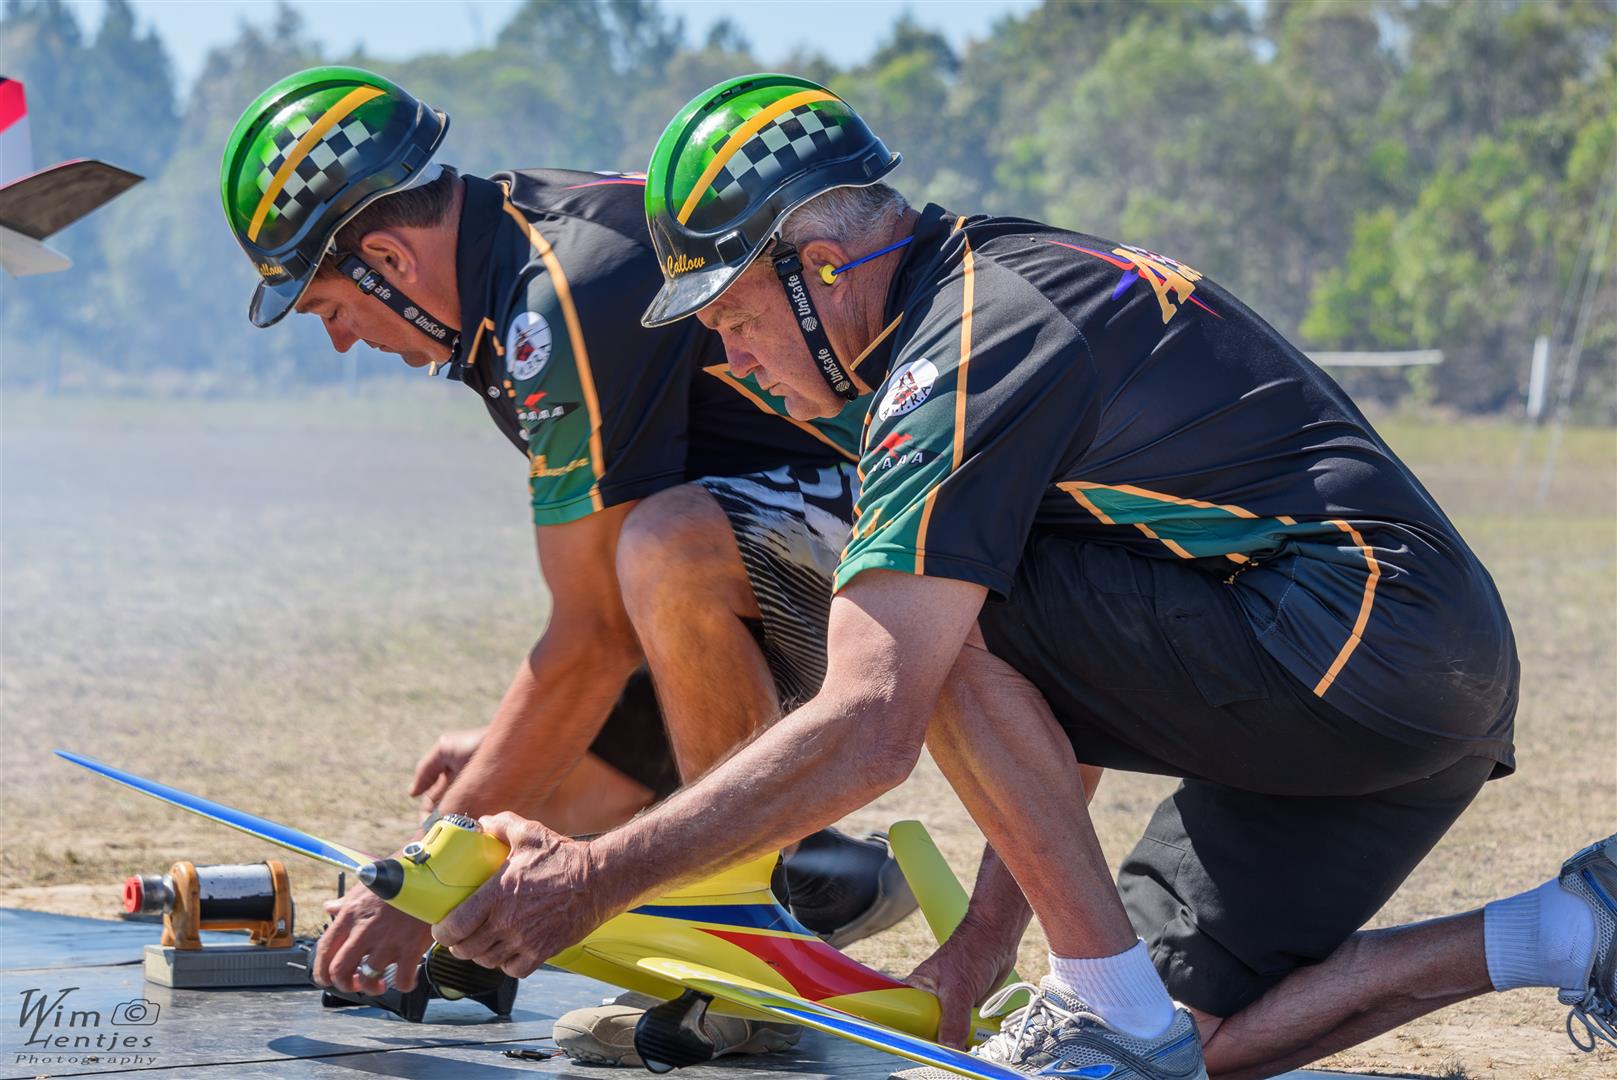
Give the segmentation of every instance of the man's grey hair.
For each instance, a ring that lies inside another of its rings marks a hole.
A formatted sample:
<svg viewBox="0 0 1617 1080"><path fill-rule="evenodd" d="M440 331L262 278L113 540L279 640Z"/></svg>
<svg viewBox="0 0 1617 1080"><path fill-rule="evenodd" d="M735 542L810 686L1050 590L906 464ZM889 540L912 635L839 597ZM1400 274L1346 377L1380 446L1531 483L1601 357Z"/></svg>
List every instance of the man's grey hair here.
<svg viewBox="0 0 1617 1080"><path fill-rule="evenodd" d="M897 190L883 183L860 187L840 187L820 194L793 211L782 224L781 235L789 243L798 248L814 240L829 240L856 251L871 235L885 235L908 208L907 202Z"/></svg>

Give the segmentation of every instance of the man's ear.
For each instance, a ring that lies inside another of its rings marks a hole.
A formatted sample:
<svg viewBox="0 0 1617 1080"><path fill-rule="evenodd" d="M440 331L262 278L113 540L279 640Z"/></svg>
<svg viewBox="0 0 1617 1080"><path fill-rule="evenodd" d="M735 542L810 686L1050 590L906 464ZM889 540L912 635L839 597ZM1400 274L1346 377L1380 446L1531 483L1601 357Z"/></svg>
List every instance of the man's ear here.
<svg viewBox="0 0 1617 1080"><path fill-rule="evenodd" d="M822 276L822 267L839 267L852 260L852 257L842 245L830 240L812 240L800 250L800 256L803 263L805 276L809 280L817 283L823 287L828 284Z"/></svg>
<svg viewBox="0 0 1617 1080"><path fill-rule="evenodd" d="M384 271L398 285L414 284L418 279L420 270L420 260L413 246L403 233L389 229L378 229L365 234L359 245L361 256L372 266Z"/></svg>

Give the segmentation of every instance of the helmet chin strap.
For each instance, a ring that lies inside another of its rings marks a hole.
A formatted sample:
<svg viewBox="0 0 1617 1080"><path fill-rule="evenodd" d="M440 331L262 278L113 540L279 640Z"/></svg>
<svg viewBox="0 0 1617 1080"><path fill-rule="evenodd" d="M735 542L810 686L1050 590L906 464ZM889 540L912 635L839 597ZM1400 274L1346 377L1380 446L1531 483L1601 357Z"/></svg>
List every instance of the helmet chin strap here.
<svg viewBox="0 0 1617 1080"><path fill-rule="evenodd" d="M859 392L850 375L838 359L822 324L804 279L801 259L796 248L783 239L777 239L776 252L772 257L774 269L785 291L788 304L795 317L800 331L828 387L845 401L857 400Z"/></svg>
<svg viewBox="0 0 1617 1080"><path fill-rule="evenodd" d="M388 283L381 273L355 254L336 252L338 269L363 292L378 299L396 314L432 340L449 347L452 354L458 349L459 333L412 301L409 297Z"/></svg>

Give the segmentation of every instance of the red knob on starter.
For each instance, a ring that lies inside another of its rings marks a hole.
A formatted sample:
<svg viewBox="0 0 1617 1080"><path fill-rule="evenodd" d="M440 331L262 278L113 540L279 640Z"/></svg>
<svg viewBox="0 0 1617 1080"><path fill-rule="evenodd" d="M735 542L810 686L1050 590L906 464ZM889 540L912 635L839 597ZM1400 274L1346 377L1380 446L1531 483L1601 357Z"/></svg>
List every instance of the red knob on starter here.
<svg viewBox="0 0 1617 1080"><path fill-rule="evenodd" d="M123 887L123 906L126 913L135 914L142 910L144 895L143 883L140 875L134 875L126 878Z"/></svg>

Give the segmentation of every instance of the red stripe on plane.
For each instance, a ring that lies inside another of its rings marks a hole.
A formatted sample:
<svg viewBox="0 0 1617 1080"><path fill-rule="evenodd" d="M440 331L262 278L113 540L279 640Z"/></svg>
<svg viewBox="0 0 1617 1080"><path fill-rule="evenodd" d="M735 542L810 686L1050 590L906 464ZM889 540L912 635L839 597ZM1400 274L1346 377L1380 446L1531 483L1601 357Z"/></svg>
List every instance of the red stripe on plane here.
<svg viewBox="0 0 1617 1080"><path fill-rule="evenodd" d="M762 960L783 977L802 998L814 1002L849 994L898 988L906 985L860 964L822 941L725 931L703 928L704 932L734 944Z"/></svg>
<svg viewBox="0 0 1617 1080"><path fill-rule="evenodd" d="M4 131L26 115L26 102L22 83L16 80L0 77L0 131Z"/></svg>

